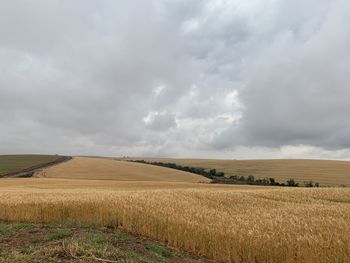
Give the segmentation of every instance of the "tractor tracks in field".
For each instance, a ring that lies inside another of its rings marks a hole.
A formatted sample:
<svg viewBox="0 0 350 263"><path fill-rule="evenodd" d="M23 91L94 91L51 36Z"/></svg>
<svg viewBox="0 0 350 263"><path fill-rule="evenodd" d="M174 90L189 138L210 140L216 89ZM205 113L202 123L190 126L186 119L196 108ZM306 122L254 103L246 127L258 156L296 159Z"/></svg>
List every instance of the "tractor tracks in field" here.
<svg viewBox="0 0 350 263"><path fill-rule="evenodd" d="M31 177L37 172L38 172L43 169L46 168L59 164L66 162L72 159L72 157L70 156L60 156L55 160L50 162L37 165L18 171L5 174L1 176L0 177L1 178L26 178Z"/></svg>

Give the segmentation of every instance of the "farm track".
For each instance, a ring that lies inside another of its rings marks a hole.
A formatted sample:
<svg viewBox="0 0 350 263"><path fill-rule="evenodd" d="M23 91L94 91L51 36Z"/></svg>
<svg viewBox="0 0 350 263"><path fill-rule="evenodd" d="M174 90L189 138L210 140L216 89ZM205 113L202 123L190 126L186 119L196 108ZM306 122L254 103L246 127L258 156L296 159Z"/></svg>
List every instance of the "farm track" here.
<svg viewBox="0 0 350 263"><path fill-rule="evenodd" d="M55 160L50 162L37 165L26 168L19 171L9 173L1 175L0 178L24 178L31 177L37 172L45 168L48 168L68 161L73 159L69 156L61 156Z"/></svg>

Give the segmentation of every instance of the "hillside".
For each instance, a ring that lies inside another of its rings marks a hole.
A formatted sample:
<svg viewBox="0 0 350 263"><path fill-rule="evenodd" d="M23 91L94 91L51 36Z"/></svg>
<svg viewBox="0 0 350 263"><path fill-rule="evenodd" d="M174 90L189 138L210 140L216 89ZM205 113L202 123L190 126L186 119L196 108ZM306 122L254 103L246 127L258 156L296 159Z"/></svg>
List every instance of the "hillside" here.
<svg viewBox="0 0 350 263"><path fill-rule="evenodd" d="M286 159L262 160L225 160L203 159L182 159L160 158L134 158L137 159L143 159L148 161L171 162L184 166L201 167L209 169L215 168L219 171L223 171L228 176L238 175L239 176L245 176L252 175L258 178L272 177L282 182L292 178L299 182L310 181L318 182L322 185L336 186L343 185L350 186L350 161L316 160Z"/></svg>
<svg viewBox="0 0 350 263"><path fill-rule="evenodd" d="M53 155L0 155L0 176L10 173L17 172L21 171L28 168L52 162L58 159L61 156Z"/></svg>
<svg viewBox="0 0 350 263"><path fill-rule="evenodd" d="M112 180L127 181L158 181L181 182L209 182L209 180L204 177L190 173L175 170L161 167L115 160L99 158L81 157L75 157L70 161L45 169L34 176L39 177L58 178L81 179Z"/></svg>

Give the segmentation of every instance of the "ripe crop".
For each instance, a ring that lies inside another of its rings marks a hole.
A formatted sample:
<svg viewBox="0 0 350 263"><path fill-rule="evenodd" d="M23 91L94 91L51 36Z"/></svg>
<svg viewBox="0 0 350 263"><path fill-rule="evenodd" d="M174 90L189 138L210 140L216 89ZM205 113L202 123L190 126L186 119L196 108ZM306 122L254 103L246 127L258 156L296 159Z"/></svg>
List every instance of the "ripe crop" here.
<svg viewBox="0 0 350 263"><path fill-rule="evenodd" d="M75 157L70 161L66 162L59 165L48 168L36 174L36 177L81 179L116 180L121 181L152 181L185 182L207 182L211 181L202 176L172 169L136 163L99 158Z"/></svg>
<svg viewBox="0 0 350 263"><path fill-rule="evenodd" d="M117 227L121 227L131 232L147 236L185 250L222 262L321 262L347 262L350 258L350 189L322 188L318 189L239 186L227 186L189 183L147 182L129 182L51 179L40 178L32 179L0 180L0 219L11 221L46 222L67 221Z"/></svg>

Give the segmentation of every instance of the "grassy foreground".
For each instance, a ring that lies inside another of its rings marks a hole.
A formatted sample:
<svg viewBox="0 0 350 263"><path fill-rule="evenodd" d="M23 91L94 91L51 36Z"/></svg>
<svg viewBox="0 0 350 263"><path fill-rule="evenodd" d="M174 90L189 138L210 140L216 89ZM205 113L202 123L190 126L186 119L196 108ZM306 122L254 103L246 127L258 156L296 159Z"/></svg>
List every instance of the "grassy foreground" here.
<svg viewBox="0 0 350 263"><path fill-rule="evenodd" d="M49 163L58 159L59 157L60 156L52 155L0 155L0 176L1 176L8 173L16 172L35 166L43 164Z"/></svg>
<svg viewBox="0 0 350 263"><path fill-rule="evenodd" d="M20 221L45 223L68 221L77 224L91 224L108 227L121 227L127 231L149 237L174 247L220 262L348 262L350 258L350 189L334 189L276 188L245 186L228 186L190 183L93 181L34 178L30 179L0 180L0 219L8 221Z"/></svg>
<svg viewBox="0 0 350 263"><path fill-rule="evenodd" d="M350 161L315 160L278 159L272 160L225 160L203 159L182 159L160 158L135 158L131 160L143 159L149 161L170 162L185 166L200 167L208 169L216 169L223 172L228 176L247 176L252 175L258 178L274 178L280 182L284 182L289 179L293 179L302 184L305 181L309 181L318 182L322 185L331 186L337 186L344 185L350 187Z"/></svg>
<svg viewBox="0 0 350 263"><path fill-rule="evenodd" d="M203 263L208 261L177 251L145 238L131 235L118 229L84 225L62 224L57 223L45 224L17 223L8 223L0 221L0 263L6 263L65 262L154 262L192 262Z"/></svg>

